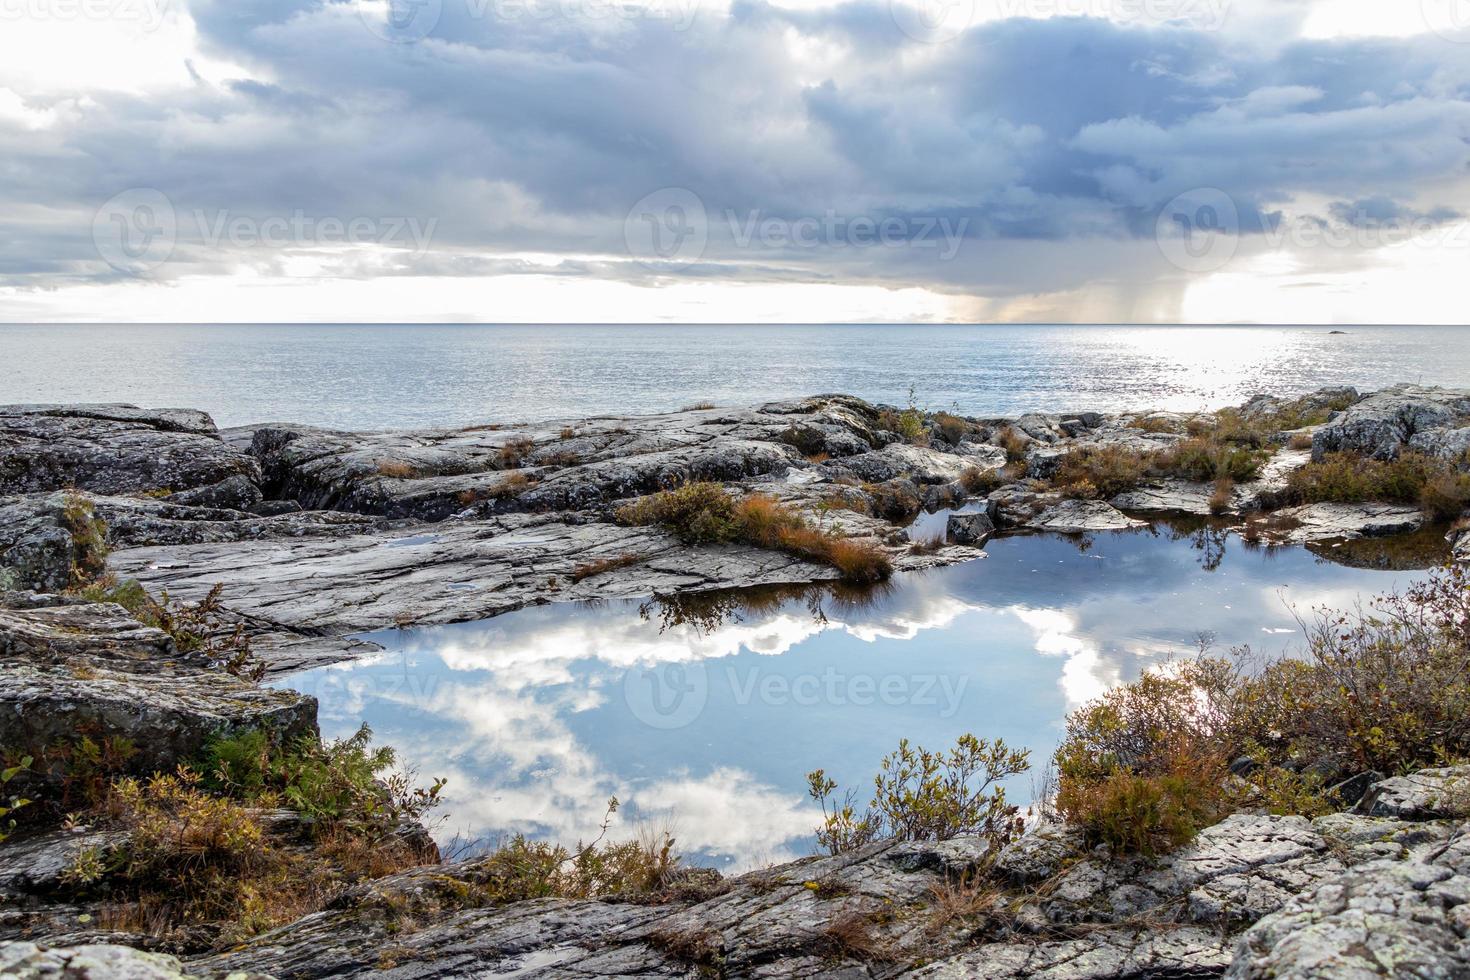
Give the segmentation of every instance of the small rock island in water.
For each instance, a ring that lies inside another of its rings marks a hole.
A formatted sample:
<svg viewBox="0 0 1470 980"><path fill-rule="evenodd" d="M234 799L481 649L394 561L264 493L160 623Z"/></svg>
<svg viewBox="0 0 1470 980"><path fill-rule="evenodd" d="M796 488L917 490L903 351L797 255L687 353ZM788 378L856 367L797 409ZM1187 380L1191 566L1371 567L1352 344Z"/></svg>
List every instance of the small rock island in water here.
<svg viewBox="0 0 1470 980"><path fill-rule="evenodd" d="M1369 394L1342 387L1210 413L1067 413L981 420L830 395L744 408L693 407L670 415L361 434L280 422L220 432L202 411L109 405L0 405L0 752L0 977L751 977L1102 978L1470 976L1470 596L1470 392L1403 386ZM905 745L882 763L871 803L812 773L823 855L732 878L681 863L668 835L548 844L520 839L444 854L425 831L439 791L394 774L391 751L361 737L323 745L312 698L261 680L374 653L367 631L485 619L537 603L715 593L753 585L873 587L894 573L970 561L998 534L1116 532L1182 516L1212 522L1264 547L1308 546L1330 560L1441 565L1426 582L1372 610L1310 622L1301 660L1244 665L1205 655L1121 688L1074 713L1055 761L1055 783L1022 814L995 787L1049 762L977 737L933 753Z"/></svg>

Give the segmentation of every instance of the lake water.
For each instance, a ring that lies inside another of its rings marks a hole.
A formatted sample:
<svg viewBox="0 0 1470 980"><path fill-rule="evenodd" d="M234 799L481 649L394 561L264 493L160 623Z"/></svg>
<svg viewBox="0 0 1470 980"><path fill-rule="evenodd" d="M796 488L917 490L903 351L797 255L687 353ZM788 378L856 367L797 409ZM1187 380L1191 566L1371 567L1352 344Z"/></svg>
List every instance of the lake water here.
<svg viewBox="0 0 1470 980"><path fill-rule="evenodd" d="M1470 329L1455 327L1350 327L1340 336L1320 327L826 326L146 325L0 325L0 402L125 401L148 407L193 407L210 411L222 427L265 421L293 421L355 429L445 426L617 413L652 413L708 400L724 406L838 391L899 405L913 395L925 407L985 416L1044 410L1198 409L1237 404L1256 392L1292 393L1340 382L1370 389L1401 381L1461 385L1470 377Z"/></svg>
<svg viewBox="0 0 1470 980"><path fill-rule="evenodd" d="M493 838L516 832L569 843L594 836L605 799L615 794L625 803L621 833L638 821L669 828L694 862L738 870L811 853L817 814L805 794L805 773L820 766L842 783L866 792L879 761L903 736L931 748L948 746L965 731L1031 748L1039 764L1054 750L1067 711L1158 662L1194 651L1201 632L1210 632L1219 651L1243 644L1274 655L1299 644L1297 616L1320 606L1341 607L1406 584L1420 573L1380 571L1329 561L1305 549L1253 550L1233 535L1204 527L1194 533L1163 529L1072 538L1035 536L993 539L983 559L934 572L900 575L889 587L864 596L819 589L733 593L709 601L564 604L534 608L478 623L371 634L386 650L372 659L311 671L279 682L319 696L324 734L345 737L364 720L422 776L449 777L441 837ZM1016 799L1029 798L1029 776L1010 788ZM1347 561L1373 566L1373 555L1352 550Z"/></svg>

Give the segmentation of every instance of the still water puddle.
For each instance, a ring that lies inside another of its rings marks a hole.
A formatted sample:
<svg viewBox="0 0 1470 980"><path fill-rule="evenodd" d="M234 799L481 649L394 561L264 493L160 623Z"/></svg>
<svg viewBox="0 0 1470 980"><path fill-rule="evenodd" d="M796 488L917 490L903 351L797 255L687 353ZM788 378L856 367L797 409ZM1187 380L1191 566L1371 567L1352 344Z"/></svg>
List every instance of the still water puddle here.
<svg viewBox="0 0 1470 980"><path fill-rule="evenodd" d="M1201 527L1189 534L1168 530L1116 533L1087 538L1017 537L993 540L983 560L927 573L901 575L886 588L858 597L822 588L749 590L696 600L551 604L477 623L369 634L386 649L375 657L293 676L283 683L319 697L324 735L346 737L364 721L423 777L449 777L440 840L521 834L571 843L594 836L606 798L623 800L623 828L638 820L672 831L690 861L737 870L811 853L815 812L805 794L805 773L820 766L845 785L866 791L878 762L902 737L938 749L967 731L1031 748L1038 764L1055 748L1067 711L1162 660L1193 652L1202 632L1212 635L1218 650L1244 644L1271 654L1297 647L1297 616L1321 605L1339 607L1406 584L1423 574L1328 561L1304 549L1248 549L1235 536ZM1028 779L1010 789L1023 802L1031 793Z"/></svg>

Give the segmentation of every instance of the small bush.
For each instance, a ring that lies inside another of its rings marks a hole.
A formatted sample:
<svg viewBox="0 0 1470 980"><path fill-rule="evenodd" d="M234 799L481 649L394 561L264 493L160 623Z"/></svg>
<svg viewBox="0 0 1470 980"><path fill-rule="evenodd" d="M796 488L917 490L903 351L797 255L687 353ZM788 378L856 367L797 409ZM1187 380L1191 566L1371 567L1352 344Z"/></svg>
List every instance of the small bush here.
<svg viewBox="0 0 1470 980"><path fill-rule="evenodd" d="M30 756L23 756L16 765L0 769L0 821L4 822L0 831L0 843L4 842L16 825L16 821L11 815L16 811L30 805L31 801L23 796L8 792L9 784L32 766L33 760Z"/></svg>
<svg viewBox="0 0 1470 980"><path fill-rule="evenodd" d="M1310 463L1292 473L1288 480L1286 499L1296 503L1381 501L1408 504L1425 504L1435 509L1451 505L1451 500L1470 486L1470 480L1457 475L1449 462L1417 453L1405 452L1395 460L1385 461L1367 458L1351 453L1329 453L1320 461Z"/></svg>
<svg viewBox="0 0 1470 980"><path fill-rule="evenodd" d="M1229 511L1233 504L1235 484L1233 479L1228 476L1221 476L1216 480L1213 492L1209 500L1208 505L1212 514L1220 515Z"/></svg>
<svg viewBox="0 0 1470 980"><path fill-rule="evenodd" d="M1418 502L1424 511L1433 521L1454 521L1470 509L1470 474L1445 471L1436 474L1427 481L1420 493Z"/></svg>
<svg viewBox="0 0 1470 980"><path fill-rule="evenodd" d="M1015 427L1008 426L1001 430L997 437L997 443L1005 452L1008 463L1022 463L1026 461L1028 451L1031 441Z"/></svg>
<svg viewBox="0 0 1470 980"><path fill-rule="evenodd" d="M701 482L688 484L677 489L643 497L618 509L615 516L621 523L638 526L659 524L667 527L686 544L711 544L734 540L736 530L734 498L718 483Z"/></svg>
<svg viewBox="0 0 1470 980"><path fill-rule="evenodd" d="M1211 482L1226 478L1239 482L1245 482L1256 478L1266 458L1264 453L1216 438L1195 437L1184 440L1154 457L1152 465L1155 472L1197 482Z"/></svg>
<svg viewBox="0 0 1470 980"><path fill-rule="evenodd" d="M838 786L820 769L808 774L808 792L822 807L824 821L817 833L819 844L835 855L881 838L940 841L971 834L986 836L996 850L1017 832L1017 809L1007 803L1001 780L1029 771L1029 752L1012 750L1001 740L991 742L966 734L949 753L929 751L901 739L897 750L883 759L868 809L859 815L850 791L839 804L834 796Z"/></svg>
<svg viewBox="0 0 1470 980"><path fill-rule="evenodd" d="M91 503L79 493L69 491L64 494L61 515L61 523L72 539L72 561L70 571L70 587L75 588L83 587L104 575L106 571L106 563L110 550L107 540L107 523L96 515Z"/></svg>
<svg viewBox="0 0 1470 980"><path fill-rule="evenodd" d="M559 438L562 440L569 440L575 437L576 433L573 427L568 426L561 429L559 433Z"/></svg>
<svg viewBox="0 0 1470 980"><path fill-rule="evenodd" d="M713 410L716 406L713 402L705 401L700 401L683 407L681 411L687 412Z"/></svg>
<svg viewBox="0 0 1470 980"><path fill-rule="evenodd" d="M1104 447L1087 447L1070 452L1060 459L1053 477L1053 483L1064 495L1078 499L1106 499L1135 488L1149 472L1149 460L1147 456L1119 447L1108 446Z"/></svg>
<svg viewBox="0 0 1470 980"><path fill-rule="evenodd" d="M346 827L356 834L380 839L394 833L405 821L416 820L436 806L445 780L436 779L428 790L413 787L411 773L391 772L396 757L390 746L371 747L371 729L364 724L352 737L325 744L310 736L285 749L277 748L261 731L218 740L207 746L204 770L208 787L250 802L282 803L325 826Z"/></svg>
<svg viewBox="0 0 1470 980"><path fill-rule="evenodd" d="M114 602L124 607L142 623L159 629L172 636L178 653L202 657L211 666L250 680L259 680L265 675L265 665L256 660L244 622L231 620L224 614L222 601L223 585L216 585L199 602L189 603L173 599L164 590L156 600L137 581L127 580L119 583L109 577L78 593L83 597L95 602Z"/></svg>
<svg viewBox="0 0 1470 980"><path fill-rule="evenodd" d="M972 466L966 468L960 476L959 481L966 492L977 496L988 495L1006 484L1004 471L1000 469L982 469L978 467Z"/></svg>
<svg viewBox="0 0 1470 980"><path fill-rule="evenodd" d="M1305 433L1297 433L1291 437L1287 444L1287 448L1296 451L1304 451L1312 449L1314 442L1312 435Z"/></svg>

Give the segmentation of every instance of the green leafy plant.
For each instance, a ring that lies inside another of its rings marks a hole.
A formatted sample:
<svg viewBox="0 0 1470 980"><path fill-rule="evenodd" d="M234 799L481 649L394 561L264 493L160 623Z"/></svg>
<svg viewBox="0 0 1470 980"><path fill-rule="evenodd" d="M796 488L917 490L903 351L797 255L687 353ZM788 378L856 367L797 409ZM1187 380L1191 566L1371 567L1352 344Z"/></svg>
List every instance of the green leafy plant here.
<svg viewBox="0 0 1470 980"><path fill-rule="evenodd" d="M0 843L4 842L16 826L16 821L11 815L16 811L30 805L32 801L17 794L9 792L9 784L24 772L28 771L34 760L29 756L25 756L15 765L0 770L0 797L4 802L0 806L0 821L3 821L4 830L0 830Z"/></svg>
<svg viewBox="0 0 1470 980"><path fill-rule="evenodd" d="M896 751L885 757L874 780L874 792L867 810L859 814L850 791L839 804L836 799L837 784L820 769L808 774L809 794L821 805L824 819L817 840L834 855L880 838L940 841L971 834L986 836L996 848L1003 844L1017 831L1017 809L1007 802L1001 781L1029 770L1029 751L1011 749L1001 740L990 742L966 733L949 752L933 752L901 740Z"/></svg>

